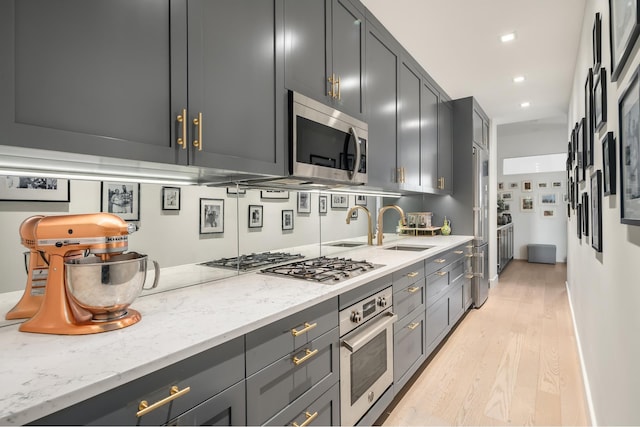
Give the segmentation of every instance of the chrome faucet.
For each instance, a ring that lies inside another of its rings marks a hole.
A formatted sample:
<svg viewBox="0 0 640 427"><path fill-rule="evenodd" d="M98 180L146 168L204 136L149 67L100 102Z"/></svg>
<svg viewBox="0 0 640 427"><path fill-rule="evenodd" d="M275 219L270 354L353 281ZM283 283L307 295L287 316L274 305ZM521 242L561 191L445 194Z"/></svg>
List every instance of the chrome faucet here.
<svg viewBox="0 0 640 427"><path fill-rule="evenodd" d="M349 209L348 213L347 211L346 223L350 225L350 221L352 213L357 209L361 209L365 211L368 217L368 229L367 244L371 246L372 245L373 245L372 222L371 214L369 210L365 207L364 206L356 205Z"/></svg>
<svg viewBox="0 0 640 427"><path fill-rule="evenodd" d="M377 223L377 245L380 246L384 243L382 242L383 238L383 215L385 211L392 208L398 211L400 215L401 221L403 226L406 226L406 220L404 212L399 206L395 205L390 205L381 207L378 212Z"/></svg>

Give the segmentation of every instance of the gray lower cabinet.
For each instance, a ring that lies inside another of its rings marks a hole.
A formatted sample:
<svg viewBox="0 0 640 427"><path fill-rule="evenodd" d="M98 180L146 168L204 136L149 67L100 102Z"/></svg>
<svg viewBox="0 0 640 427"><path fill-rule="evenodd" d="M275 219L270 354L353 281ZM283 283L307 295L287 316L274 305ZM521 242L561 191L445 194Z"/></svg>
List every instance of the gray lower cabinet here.
<svg viewBox="0 0 640 427"><path fill-rule="evenodd" d="M428 355L434 350L447 333L449 324L448 319L448 299L447 295L443 295L431 305L426 308L426 344L427 348L426 353Z"/></svg>
<svg viewBox="0 0 640 427"><path fill-rule="evenodd" d="M229 388L170 421L167 425L174 426L246 426L245 381L243 381Z"/></svg>
<svg viewBox="0 0 640 427"><path fill-rule="evenodd" d="M266 425L281 426L285 425L312 426L336 426L340 425L340 390L339 383L335 383L330 389L326 391L319 397L308 404L300 399L277 415L270 420ZM310 401L323 389L320 387L314 387L309 393Z"/></svg>
<svg viewBox="0 0 640 427"><path fill-rule="evenodd" d="M394 389L399 391L407 382L426 358L426 323L424 310L417 310L410 315L406 317L394 325Z"/></svg>

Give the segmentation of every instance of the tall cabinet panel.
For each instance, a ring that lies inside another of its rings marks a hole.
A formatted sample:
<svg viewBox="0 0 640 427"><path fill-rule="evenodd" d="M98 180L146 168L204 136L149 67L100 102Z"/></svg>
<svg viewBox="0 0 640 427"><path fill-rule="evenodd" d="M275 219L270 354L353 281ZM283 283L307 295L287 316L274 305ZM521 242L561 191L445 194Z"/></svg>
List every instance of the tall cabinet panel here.
<svg viewBox="0 0 640 427"><path fill-rule="evenodd" d="M439 182L438 169L438 102L439 96L437 91L430 86L427 82L423 80L422 86L420 115L421 117L420 125L421 131L420 139L421 143L421 161L420 168L422 188L423 192L435 192L438 187Z"/></svg>
<svg viewBox="0 0 640 427"><path fill-rule="evenodd" d="M175 149L174 134L176 113L186 106L186 16L180 2L145 0L97 0L89 2L78 0L51 1L43 0L4 1L0 5L0 90L0 144L170 163L186 162L186 154Z"/></svg>
<svg viewBox="0 0 640 427"><path fill-rule="evenodd" d="M453 157L452 153L453 147L453 109L451 101L441 100L438 106L438 168L437 188L445 193L451 194L453 190Z"/></svg>
<svg viewBox="0 0 640 427"><path fill-rule="evenodd" d="M420 105L421 79L414 66L403 60L400 65L399 98L399 131L397 151L398 161L397 165L398 171L398 181L402 189L410 191L421 191L420 160Z"/></svg>

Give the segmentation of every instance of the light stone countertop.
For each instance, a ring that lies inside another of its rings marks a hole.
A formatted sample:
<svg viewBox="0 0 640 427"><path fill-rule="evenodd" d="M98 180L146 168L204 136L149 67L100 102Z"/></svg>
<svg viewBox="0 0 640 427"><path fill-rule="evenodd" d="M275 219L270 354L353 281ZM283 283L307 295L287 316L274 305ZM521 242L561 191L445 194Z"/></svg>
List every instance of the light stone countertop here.
<svg viewBox="0 0 640 427"><path fill-rule="evenodd" d="M27 423L160 369L304 309L397 270L471 240L471 236L431 236L403 238L402 245L433 245L434 248L419 252L386 250L382 247L364 246L350 249L329 247L323 255L345 256L384 265L354 278L330 285L257 273L250 273L141 297L131 305L142 314L142 321L127 328L93 335L71 336L21 333L17 324L0 327L0 375L4 386L0 392L0 425L17 425ZM187 283L202 279L200 267L187 266L182 270L177 269L172 275ZM0 299L0 308L12 307ZM395 242L386 242L384 246L392 246ZM16 300L22 292L14 292Z"/></svg>

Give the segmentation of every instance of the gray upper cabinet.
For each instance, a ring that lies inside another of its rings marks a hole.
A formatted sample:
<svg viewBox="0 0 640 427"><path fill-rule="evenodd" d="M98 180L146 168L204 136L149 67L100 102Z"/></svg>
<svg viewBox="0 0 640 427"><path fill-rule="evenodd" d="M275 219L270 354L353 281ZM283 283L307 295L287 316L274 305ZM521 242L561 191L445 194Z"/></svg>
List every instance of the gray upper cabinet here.
<svg viewBox="0 0 640 427"><path fill-rule="evenodd" d="M439 189L440 179L438 165L438 152L439 148L438 137L438 131L439 95L437 91L427 83L426 79L424 79L421 88L421 107L420 112L421 118L420 122L421 160L420 168L421 176L422 188L424 192L434 193Z"/></svg>
<svg viewBox="0 0 640 427"><path fill-rule="evenodd" d="M399 134L397 148L397 154L398 158L397 167L398 182L401 189L409 191L421 191L420 152L420 107L421 79L415 65L403 58L400 65L399 94Z"/></svg>
<svg viewBox="0 0 640 427"><path fill-rule="evenodd" d="M294 90L358 118L364 118L363 81L365 35L364 24L364 12L347 0L285 0L284 8L285 42L285 85L287 89Z"/></svg>
<svg viewBox="0 0 640 427"><path fill-rule="evenodd" d="M453 191L453 157L452 153L453 147L453 108L451 102L441 99L438 105L438 141L437 168L438 172L437 185L437 189L450 195Z"/></svg>
<svg viewBox="0 0 640 427"><path fill-rule="evenodd" d="M477 104L474 100L473 113L473 142L485 148L488 148L489 140L489 121L487 116Z"/></svg>

